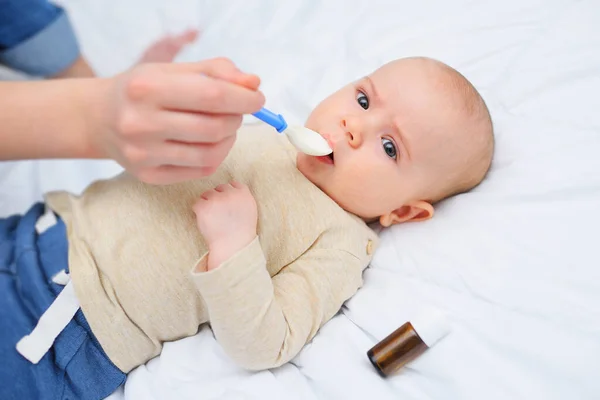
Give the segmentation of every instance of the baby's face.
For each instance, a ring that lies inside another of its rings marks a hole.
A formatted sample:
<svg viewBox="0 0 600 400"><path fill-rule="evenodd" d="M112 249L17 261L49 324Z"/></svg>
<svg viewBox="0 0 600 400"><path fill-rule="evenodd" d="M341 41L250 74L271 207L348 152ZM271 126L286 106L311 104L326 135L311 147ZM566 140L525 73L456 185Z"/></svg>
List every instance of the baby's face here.
<svg viewBox="0 0 600 400"><path fill-rule="evenodd" d="M315 157L300 153L297 160L299 170L310 180L346 210L366 219L377 218L404 207L422 206L423 193L441 177L435 168L437 159L445 157L450 149L444 149L444 141L438 134L446 124L452 124L456 116L448 96L439 94L435 68L414 60L398 60L382 67L370 75L344 87L324 100L313 110L305 125L328 139L334 151L331 157ZM425 209L422 217L429 217Z"/></svg>

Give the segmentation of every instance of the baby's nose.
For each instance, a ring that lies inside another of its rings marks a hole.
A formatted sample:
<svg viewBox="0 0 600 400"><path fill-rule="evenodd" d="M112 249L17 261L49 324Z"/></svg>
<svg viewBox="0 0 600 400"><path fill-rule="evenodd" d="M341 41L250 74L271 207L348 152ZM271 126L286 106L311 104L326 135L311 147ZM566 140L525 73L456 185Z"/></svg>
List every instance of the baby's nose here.
<svg viewBox="0 0 600 400"><path fill-rule="evenodd" d="M344 130L346 138L351 147L357 147L361 145L362 139L361 129L360 124L356 121L350 118L342 119L341 124Z"/></svg>
<svg viewBox="0 0 600 400"><path fill-rule="evenodd" d="M360 146L362 142L362 136L360 133L360 131L356 131L352 132L349 130L347 130L346 135L348 142L351 147L356 148Z"/></svg>

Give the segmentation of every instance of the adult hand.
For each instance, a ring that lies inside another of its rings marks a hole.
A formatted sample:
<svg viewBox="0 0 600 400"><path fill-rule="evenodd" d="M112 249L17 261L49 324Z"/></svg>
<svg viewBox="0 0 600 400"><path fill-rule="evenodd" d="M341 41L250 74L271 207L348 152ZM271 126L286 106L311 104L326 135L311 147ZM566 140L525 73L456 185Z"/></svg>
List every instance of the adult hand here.
<svg viewBox="0 0 600 400"><path fill-rule="evenodd" d="M140 180L153 184L168 184L201 177L212 174L226 157L234 143L237 131L241 124L243 114L257 112L265 102L264 96L258 89L260 81L257 76L241 72L229 59L218 58L197 63L163 64L143 64L115 77L107 79L102 97L103 101L95 120L104 124L101 130L89 129L96 132L89 140L96 157L111 157Z"/></svg>

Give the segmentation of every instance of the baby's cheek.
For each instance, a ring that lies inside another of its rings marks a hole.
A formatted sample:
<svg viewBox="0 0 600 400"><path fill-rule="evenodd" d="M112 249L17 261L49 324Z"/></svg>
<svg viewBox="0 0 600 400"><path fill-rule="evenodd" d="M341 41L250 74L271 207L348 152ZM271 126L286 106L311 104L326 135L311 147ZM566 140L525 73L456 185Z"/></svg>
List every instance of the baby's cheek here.
<svg viewBox="0 0 600 400"><path fill-rule="evenodd" d="M328 111L327 103L322 103L311 112L305 123L305 127L318 131L322 130L327 124L327 121L332 118L328 118L328 114L330 114Z"/></svg>
<svg viewBox="0 0 600 400"><path fill-rule="evenodd" d="M369 198L371 193L375 192L380 184L381 178L369 168L365 168L358 163L352 163L344 172L344 177L341 182L345 188L345 192L350 196L350 195L361 200Z"/></svg>

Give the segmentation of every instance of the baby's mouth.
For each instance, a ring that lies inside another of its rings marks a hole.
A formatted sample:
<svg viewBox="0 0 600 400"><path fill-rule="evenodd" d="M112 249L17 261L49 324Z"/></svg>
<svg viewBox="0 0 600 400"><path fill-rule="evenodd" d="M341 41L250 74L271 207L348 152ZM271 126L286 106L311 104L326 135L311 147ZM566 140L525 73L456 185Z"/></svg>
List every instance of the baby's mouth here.
<svg viewBox="0 0 600 400"><path fill-rule="evenodd" d="M334 147L334 142L330 134L326 133L320 133L322 136L327 142L329 146L332 149L332 153L331 153L327 155L323 157L325 157L329 159L328 163L334 164L334 150L333 152ZM324 160L322 161L327 161L325 160Z"/></svg>
<svg viewBox="0 0 600 400"><path fill-rule="evenodd" d="M315 130L315 132L319 133L327 142L329 146L332 151L330 154L322 156L315 156L315 157L318 161L326 164L333 165L334 163L334 151L333 151L335 143L334 142L331 135L328 133L323 133L319 130Z"/></svg>
<svg viewBox="0 0 600 400"><path fill-rule="evenodd" d="M334 165L334 154L332 153L328 154L330 155L321 156L317 156L316 159L321 162L326 164L333 165Z"/></svg>

